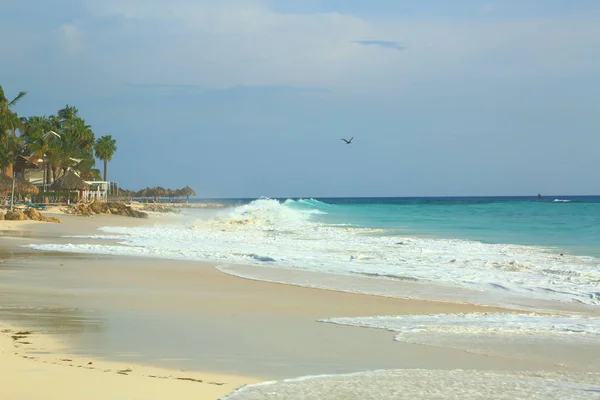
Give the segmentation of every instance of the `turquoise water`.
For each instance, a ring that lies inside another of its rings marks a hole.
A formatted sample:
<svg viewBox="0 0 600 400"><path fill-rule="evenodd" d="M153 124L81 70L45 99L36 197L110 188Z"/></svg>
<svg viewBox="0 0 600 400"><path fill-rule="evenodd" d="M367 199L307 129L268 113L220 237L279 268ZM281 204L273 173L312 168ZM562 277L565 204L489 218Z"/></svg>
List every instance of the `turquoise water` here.
<svg viewBox="0 0 600 400"><path fill-rule="evenodd" d="M371 278L383 277L400 281L429 282L440 286L485 294L486 298L468 300L480 304L512 307L534 298L544 302L579 303L596 306L600 304L600 197L550 197L542 199L522 198L394 198L272 199L221 200L231 207L216 210L188 209L179 224L147 227L102 227L103 235L94 235L94 239L118 240L118 244L47 244L34 247L41 250L133 255L218 262L314 273ZM341 290L381 294L383 283L367 279L359 282L347 281ZM260 267L243 273L245 278L272 280L276 278L263 276ZM319 275L304 284L329 288L324 275ZM398 296L399 288L386 288L386 295ZM293 284L288 276L280 282ZM527 307L542 307L536 303Z"/></svg>
<svg viewBox="0 0 600 400"><path fill-rule="evenodd" d="M463 239L480 241L486 243L501 243L527 245L546 246L564 250L579 255L600 256L600 196L554 196L539 200L531 197L463 198L329 198L310 200L294 203L292 207L321 210L325 213L314 217L322 222L330 224L346 224L360 227L385 229L389 234Z"/></svg>

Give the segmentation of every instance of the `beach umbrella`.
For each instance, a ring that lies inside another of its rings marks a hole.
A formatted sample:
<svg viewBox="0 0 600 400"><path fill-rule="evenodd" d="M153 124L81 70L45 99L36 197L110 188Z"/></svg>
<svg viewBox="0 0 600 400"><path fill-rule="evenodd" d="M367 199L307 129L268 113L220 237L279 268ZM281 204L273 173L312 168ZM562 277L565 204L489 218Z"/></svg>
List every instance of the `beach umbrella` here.
<svg viewBox="0 0 600 400"><path fill-rule="evenodd" d="M90 185L85 182L82 178L78 176L71 170L69 170L61 177L54 182L50 187L51 189L56 191L67 190L76 190L81 191L90 189Z"/></svg>
<svg viewBox="0 0 600 400"><path fill-rule="evenodd" d="M23 194L28 195L36 195L39 193L39 189L33 184L26 180L21 178L17 178L15 184L15 193Z"/></svg>
<svg viewBox="0 0 600 400"><path fill-rule="evenodd" d="M155 197L166 197L167 194L167 190L162 187L158 186L154 188L153 193Z"/></svg>
<svg viewBox="0 0 600 400"><path fill-rule="evenodd" d="M196 192L191 188L189 186L185 186L182 190L182 192L184 196L189 198L191 196L196 196Z"/></svg>
<svg viewBox="0 0 600 400"><path fill-rule="evenodd" d="M143 198L149 197L149 188L144 188L136 193L136 197Z"/></svg>
<svg viewBox="0 0 600 400"><path fill-rule="evenodd" d="M13 179L4 174L0 174L0 195L6 195L6 194L11 192L12 191Z"/></svg>

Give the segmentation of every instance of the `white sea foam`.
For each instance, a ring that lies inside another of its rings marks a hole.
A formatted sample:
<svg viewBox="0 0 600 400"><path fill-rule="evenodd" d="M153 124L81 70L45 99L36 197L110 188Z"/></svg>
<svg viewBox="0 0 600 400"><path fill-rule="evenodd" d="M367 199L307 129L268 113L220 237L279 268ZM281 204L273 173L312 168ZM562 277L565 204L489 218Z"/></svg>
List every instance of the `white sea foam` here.
<svg viewBox="0 0 600 400"><path fill-rule="evenodd" d="M440 333L506 335L516 335L529 334L558 336L564 339L584 336L594 340L600 341L600 318L575 316L493 313L469 313L467 314L443 314L421 315L386 316L361 317L357 318L334 318L320 320L324 322L365 327L372 327L401 332L398 336L399 340L403 340L405 334L422 333Z"/></svg>
<svg viewBox="0 0 600 400"><path fill-rule="evenodd" d="M566 203L572 202L570 201L572 200L561 199L554 199L553 202Z"/></svg>
<svg viewBox="0 0 600 400"><path fill-rule="evenodd" d="M438 399L457 399L466 400L477 399L506 400L523 399L540 400L559 399L582 400L598 399L600 395L600 374L588 373L516 372L469 371L461 370L383 370L341 375L332 375L312 376L245 386L220 399L223 400L318 400L322 399L346 400L383 399L389 400Z"/></svg>
<svg viewBox="0 0 600 400"><path fill-rule="evenodd" d="M378 328L396 333L395 340L409 343L458 348L467 351L487 355L531 360L576 366L580 368L600 368L600 362L595 351L600 345L600 318L572 316L524 314L472 313L466 314L413 315L339 318L322 319L321 322L360 327ZM587 348L591 351L581 350Z"/></svg>
<svg viewBox="0 0 600 400"><path fill-rule="evenodd" d="M413 280L453 286L485 293L572 302L594 305L600 304L600 259L557 254L554 250L538 247L501 244L491 244L462 240L381 236L382 231L325 225L315 222L316 213L327 212L327 206L320 202L319 209L310 209L312 199L303 202L288 200L283 204L274 200L260 199L249 204L220 212L210 220L199 220L187 226L121 227L105 227L100 229L107 235L94 235L89 238L118 240L120 245L64 244L30 245L36 249L74 252L137 255L178 259L208 260L234 264L258 265L308 271L404 281Z"/></svg>

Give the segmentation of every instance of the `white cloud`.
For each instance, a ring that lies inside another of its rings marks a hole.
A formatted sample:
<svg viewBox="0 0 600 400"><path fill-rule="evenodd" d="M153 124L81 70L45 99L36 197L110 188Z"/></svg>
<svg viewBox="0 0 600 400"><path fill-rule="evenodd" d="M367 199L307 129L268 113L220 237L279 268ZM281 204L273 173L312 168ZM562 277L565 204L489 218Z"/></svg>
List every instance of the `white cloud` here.
<svg viewBox="0 0 600 400"><path fill-rule="evenodd" d="M85 41L83 32L75 25L70 23L68 24L64 24L58 29L59 37L58 35L59 44L64 51L71 54L76 54L84 50L85 46Z"/></svg>
<svg viewBox="0 0 600 400"><path fill-rule="evenodd" d="M78 70L97 71L99 86L104 79L116 84L130 83L192 84L210 87L228 87L238 85L281 85L352 89L358 91L398 90L407 84L445 80L504 79L535 77L560 77L585 73L596 73L600 58L600 17L554 19L418 20L408 20L395 16L380 20L370 20L353 15L333 13L307 14L290 14L274 12L261 0L210 1L176 0L168 2L153 0L107 0L102 2L89 0L87 4L92 17L59 27L59 47L72 53L87 52L71 65L75 79ZM355 41L374 40L399 42L407 46L407 51L395 52L373 46L356 46Z"/></svg>

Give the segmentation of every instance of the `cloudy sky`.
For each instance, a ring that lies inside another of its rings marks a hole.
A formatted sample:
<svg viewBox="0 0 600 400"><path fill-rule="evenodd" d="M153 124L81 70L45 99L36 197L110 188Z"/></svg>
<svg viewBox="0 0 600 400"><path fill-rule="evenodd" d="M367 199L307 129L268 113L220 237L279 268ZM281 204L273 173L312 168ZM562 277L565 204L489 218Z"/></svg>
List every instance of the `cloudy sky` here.
<svg viewBox="0 0 600 400"><path fill-rule="evenodd" d="M600 2L596 0L175 0L0 0L0 54L0 83L10 97L21 90L29 92L16 109L22 116L51 114L67 104L76 106L98 136L111 133L117 140L118 151L109 167L109 177L130 189L159 185L169 187L192 186L203 197L415 196L468 195L600 194ZM353 145L345 145L339 138L355 136Z"/></svg>

